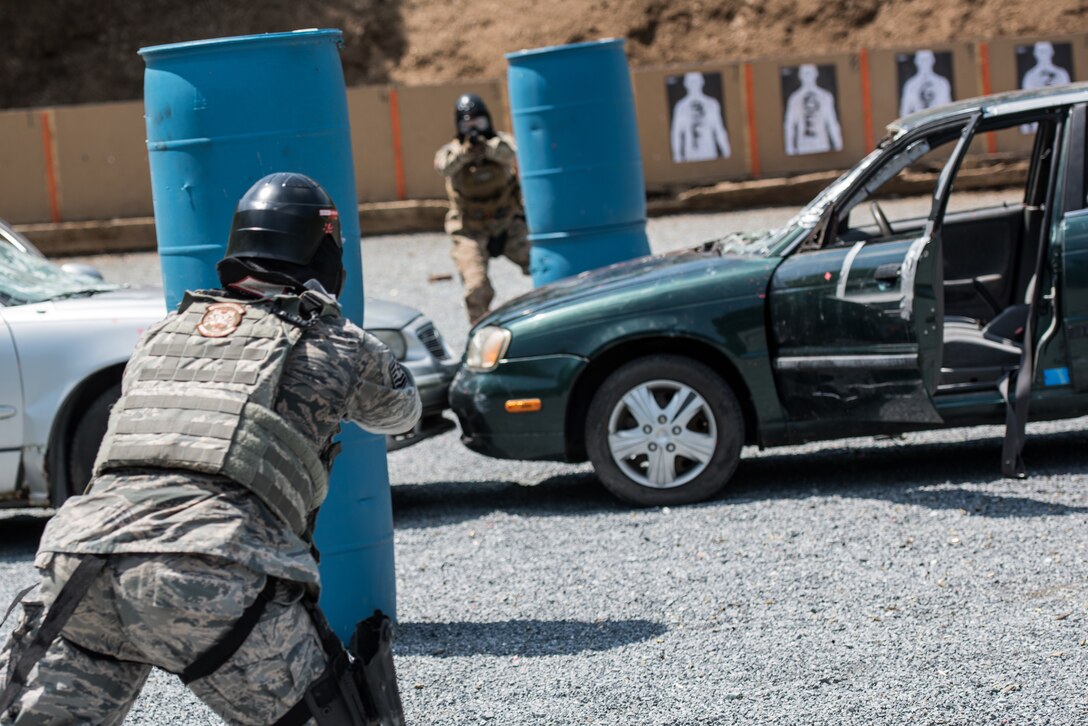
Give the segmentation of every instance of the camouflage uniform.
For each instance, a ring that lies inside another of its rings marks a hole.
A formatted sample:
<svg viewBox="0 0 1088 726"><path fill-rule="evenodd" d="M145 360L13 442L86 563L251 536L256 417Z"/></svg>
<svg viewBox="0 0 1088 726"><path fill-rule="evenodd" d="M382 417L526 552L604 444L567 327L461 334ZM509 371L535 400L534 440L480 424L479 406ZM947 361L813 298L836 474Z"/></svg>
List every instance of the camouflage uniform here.
<svg viewBox="0 0 1088 726"><path fill-rule="evenodd" d="M436 154L435 168L445 176L450 208L446 218L445 229L453 238L452 257L462 279L468 317L474 322L487 313L494 294L487 273L489 258L503 255L519 266L524 274L529 274L530 249L517 174L514 142L510 135L500 133L476 145L455 140L443 146Z"/></svg>
<svg viewBox="0 0 1088 726"><path fill-rule="evenodd" d="M0 724L119 724L136 698L151 666L179 673L228 631L271 579L275 578L275 595L241 648L214 673L189 684L196 695L230 724L271 724L293 706L325 668L326 657L308 612L299 602L305 593L316 594L320 577L306 537L289 527L249 489L224 476L160 468L133 468L99 474L85 496L70 498L46 526L35 563L43 577L37 595L23 601L23 615L0 659L0 684L7 684L11 666L82 554L109 554L108 563L35 670L10 711L0 715ZM296 431L319 447L336 429L341 419L351 419L374 433L400 432L411 427L419 417L420 401L413 383L383 344L341 316L320 317L306 327L286 357L273 409ZM135 384L140 363L149 356L147 341L178 314L174 313L145 334L126 370L122 389L127 393Z"/></svg>

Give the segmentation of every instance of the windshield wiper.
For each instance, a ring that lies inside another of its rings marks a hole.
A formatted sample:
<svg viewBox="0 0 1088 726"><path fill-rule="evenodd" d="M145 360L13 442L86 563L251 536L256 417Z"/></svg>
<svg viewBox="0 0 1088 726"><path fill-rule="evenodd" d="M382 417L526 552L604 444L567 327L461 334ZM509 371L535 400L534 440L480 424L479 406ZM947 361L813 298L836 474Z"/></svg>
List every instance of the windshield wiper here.
<svg viewBox="0 0 1088 726"><path fill-rule="evenodd" d="M89 297L95 294L99 293L112 291L118 288L114 285L109 287L97 287L61 293L47 297L45 300L52 301L82 297Z"/></svg>

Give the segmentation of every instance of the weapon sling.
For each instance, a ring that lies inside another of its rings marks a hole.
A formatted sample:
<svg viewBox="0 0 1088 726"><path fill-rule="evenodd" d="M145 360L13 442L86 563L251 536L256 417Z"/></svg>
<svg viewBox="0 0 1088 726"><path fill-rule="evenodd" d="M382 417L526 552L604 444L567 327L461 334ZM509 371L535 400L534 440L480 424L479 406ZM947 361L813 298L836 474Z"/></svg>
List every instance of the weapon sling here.
<svg viewBox="0 0 1088 726"><path fill-rule="evenodd" d="M104 555L85 555L62 588L43 619L29 645L12 666L7 683L0 697L0 713L7 712L24 686L31 671L59 635L85 594L106 565L108 557Z"/></svg>

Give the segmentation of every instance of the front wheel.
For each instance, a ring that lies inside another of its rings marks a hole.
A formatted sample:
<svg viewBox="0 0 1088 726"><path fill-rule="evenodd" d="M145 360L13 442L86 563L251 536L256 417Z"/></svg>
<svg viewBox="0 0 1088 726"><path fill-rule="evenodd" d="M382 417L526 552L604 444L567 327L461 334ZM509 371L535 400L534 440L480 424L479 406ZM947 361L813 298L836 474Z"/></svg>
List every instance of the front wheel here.
<svg viewBox="0 0 1088 726"><path fill-rule="evenodd" d="M737 467L744 438L744 420L738 401L726 382L707 365L681 356L663 355L638 359L618 369L606 379L590 403L586 424L586 450L602 483L618 498L641 507L684 504L705 500L723 490Z"/></svg>

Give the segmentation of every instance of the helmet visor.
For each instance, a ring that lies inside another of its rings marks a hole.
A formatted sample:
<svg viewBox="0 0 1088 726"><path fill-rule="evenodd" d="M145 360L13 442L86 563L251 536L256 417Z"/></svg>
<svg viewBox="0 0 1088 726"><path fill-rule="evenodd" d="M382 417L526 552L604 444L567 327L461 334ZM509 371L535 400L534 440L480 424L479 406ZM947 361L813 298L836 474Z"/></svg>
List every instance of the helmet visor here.
<svg viewBox="0 0 1088 726"><path fill-rule="evenodd" d="M463 136L467 135L473 130L483 133L490 131L490 124L489 119L485 116L478 116L470 118L462 118L458 119L458 133Z"/></svg>

